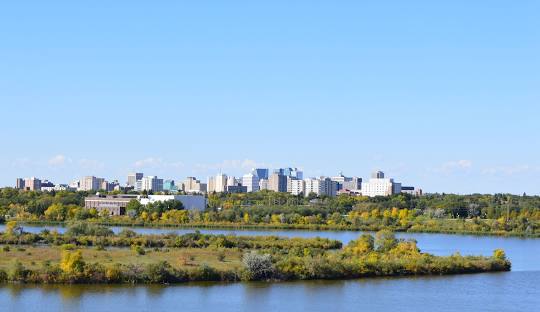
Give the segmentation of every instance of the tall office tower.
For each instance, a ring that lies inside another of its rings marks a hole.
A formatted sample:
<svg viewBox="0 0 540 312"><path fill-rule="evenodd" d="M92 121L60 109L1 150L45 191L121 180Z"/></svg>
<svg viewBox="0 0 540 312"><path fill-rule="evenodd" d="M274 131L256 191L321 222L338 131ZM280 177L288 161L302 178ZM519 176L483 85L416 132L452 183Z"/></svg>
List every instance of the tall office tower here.
<svg viewBox="0 0 540 312"><path fill-rule="evenodd" d="M260 189L259 187L259 183L260 179L255 175L251 173L247 174L245 174L242 178L242 185L246 187L247 187L247 192L256 192Z"/></svg>
<svg viewBox="0 0 540 312"><path fill-rule="evenodd" d="M41 190L41 180L34 177L29 178L25 179L24 184L24 189L32 191L36 191Z"/></svg>
<svg viewBox="0 0 540 312"><path fill-rule="evenodd" d="M287 177L278 173L274 172L270 177L269 179L268 186L269 190L271 190L277 192L287 192Z"/></svg>
<svg viewBox="0 0 540 312"><path fill-rule="evenodd" d="M337 187L338 183L336 181L332 181L330 178L324 177L317 178L305 179L305 196L307 196L311 193L315 193L318 196L324 195L332 197L336 196L337 192Z"/></svg>
<svg viewBox="0 0 540 312"><path fill-rule="evenodd" d="M265 168L256 168L252 169L252 174L259 178L259 180L264 179L268 179L269 177L269 169Z"/></svg>
<svg viewBox="0 0 540 312"><path fill-rule="evenodd" d="M305 182L304 180L294 179L289 179L288 182L288 192L294 195L296 195L305 194Z"/></svg>
<svg viewBox="0 0 540 312"><path fill-rule="evenodd" d="M127 186L131 187L135 187L137 181L142 180L143 176L144 176L143 173L129 173L127 179Z"/></svg>
<svg viewBox="0 0 540 312"><path fill-rule="evenodd" d="M16 181L16 188L22 190L26 189L25 188L25 180L21 178L17 178Z"/></svg>
<svg viewBox="0 0 540 312"><path fill-rule="evenodd" d="M223 174L219 174L215 176L214 180L214 184L215 192L226 192L227 182L227 175Z"/></svg>
<svg viewBox="0 0 540 312"><path fill-rule="evenodd" d="M381 196L388 196L393 194L397 194L401 192L401 183L396 183L393 179L389 178L384 178L384 173L380 171L372 173L372 178L367 182L363 182L361 186L361 191L362 195L370 197Z"/></svg>
<svg viewBox="0 0 540 312"><path fill-rule="evenodd" d="M142 185L141 187L143 191L148 191L159 192L163 191L163 179L160 179L156 176L147 176L142 178Z"/></svg>
<svg viewBox="0 0 540 312"><path fill-rule="evenodd" d="M95 191L99 190L104 179L95 177L96 176L86 176L80 179L80 183L79 190L84 191Z"/></svg>
<svg viewBox="0 0 540 312"><path fill-rule="evenodd" d="M210 193L215 192L215 177L211 176L212 177L208 177L207 182L207 192Z"/></svg>

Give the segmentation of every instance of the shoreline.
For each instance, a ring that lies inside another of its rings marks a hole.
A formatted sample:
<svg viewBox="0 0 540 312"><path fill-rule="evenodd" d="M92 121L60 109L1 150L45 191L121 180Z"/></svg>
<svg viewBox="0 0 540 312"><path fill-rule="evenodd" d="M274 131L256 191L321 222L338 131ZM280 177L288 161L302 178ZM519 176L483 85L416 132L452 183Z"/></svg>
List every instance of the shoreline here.
<svg viewBox="0 0 540 312"><path fill-rule="evenodd" d="M298 226L292 225L260 224L195 223L188 224L166 223L137 223L115 222L93 221L83 221L92 224L113 227L120 227L145 228L150 229L154 228L189 229L212 229L235 230L275 230L306 231L351 232L376 232L383 229L389 229L385 227L351 227L347 226L307 225L302 225ZM469 231L435 230L421 230L398 228L388 228L397 233L414 233L437 234L459 235L503 237L529 238L533 239L540 238L540 234L533 234L509 232L485 232ZM12 219L22 225L51 226L58 226L67 227L70 221L21 220Z"/></svg>
<svg viewBox="0 0 540 312"><path fill-rule="evenodd" d="M451 275L510 271L512 266L503 249L496 249L491 256L463 255L457 253L447 256L438 256L420 251L414 240L397 239L392 231L380 231L375 234L363 234L345 246L339 241L326 238L293 238L270 236L247 236L204 234L200 233L145 235L127 231L117 234L102 226L80 224L70 228L68 233L43 232L39 234L11 232L0 234L0 283L63 284L171 284L200 281L219 282L259 281L266 282L308 280L345 280L376 277L423 276Z"/></svg>

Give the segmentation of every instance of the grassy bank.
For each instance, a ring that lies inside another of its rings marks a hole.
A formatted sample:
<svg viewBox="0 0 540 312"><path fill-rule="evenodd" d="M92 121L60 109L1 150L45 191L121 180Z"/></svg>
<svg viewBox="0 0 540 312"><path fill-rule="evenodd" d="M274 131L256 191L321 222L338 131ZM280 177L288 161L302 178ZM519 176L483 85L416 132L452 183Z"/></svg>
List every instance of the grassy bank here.
<svg viewBox="0 0 540 312"><path fill-rule="evenodd" d="M272 236L247 237L231 235L207 235L196 233L181 235L140 235L128 230L115 234L105 227L82 223L71 227L65 234L44 232L39 234L22 233L17 227L10 227L6 233L0 234L0 282L31 283L177 283L191 281L292 280L317 279L345 279L378 276L436 275L508 271L511 265L502 250L495 250L492 257L455 255L444 257L422 253L413 240L398 240L390 231L380 231L375 236L364 234L343 248L340 241L317 238L283 238Z"/></svg>

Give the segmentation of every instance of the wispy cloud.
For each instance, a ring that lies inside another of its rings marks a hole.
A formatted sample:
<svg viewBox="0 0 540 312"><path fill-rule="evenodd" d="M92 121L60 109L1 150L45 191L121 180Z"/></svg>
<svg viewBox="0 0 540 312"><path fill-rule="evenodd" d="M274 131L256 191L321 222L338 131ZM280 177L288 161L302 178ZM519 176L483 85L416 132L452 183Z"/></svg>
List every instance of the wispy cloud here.
<svg viewBox="0 0 540 312"><path fill-rule="evenodd" d="M440 166L432 170L433 171L435 172L448 174L456 172L464 171L468 171L472 168L473 164L471 160L461 159L463 160L458 160L448 161L444 163Z"/></svg>
<svg viewBox="0 0 540 312"><path fill-rule="evenodd" d="M104 168L105 166L106 165L102 162L97 160L82 158L84 159L80 159L78 163L79 163L80 167L86 170L100 170Z"/></svg>
<svg viewBox="0 0 540 312"><path fill-rule="evenodd" d="M271 167L273 166L263 163L261 163L251 159L245 159L243 160L225 160L219 163L205 164L200 163L195 165L196 171L215 171L219 170L223 171L234 170L232 171L239 170L249 170L253 168L262 167Z"/></svg>
<svg viewBox="0 0 540 312"><path fill-rule="evenodd" d="M48 160L48 162L49 166L54 167L59 167L64 165L67 163L71 163L72 161L71 159L62 154L58 154Z"/></svg>
<svg viewBox="0 0 540 312"><path fill-rule="evenodd" d="M489 167L482 170L481 173L485 175L498 175L509 176L526 173L540 172L540 167L536 166L526 165L511 165L509 166L499 166Z"/></svg>
<svg viewBox="0 0 540 312"><path fill-rule="evenodd" d="M18 168L26 168L34 164L29 158L25 157L15 159L12 163L12 166Z"/></svg>
<svg viewBox="0 0 540 312"><path fill-rule="evenodd" d="M167 162L160 158L153 157L149 157L147 158L135 161L134 166L134 167L139 169L146 168L181 168L185 165L181 162Z"/></svg>

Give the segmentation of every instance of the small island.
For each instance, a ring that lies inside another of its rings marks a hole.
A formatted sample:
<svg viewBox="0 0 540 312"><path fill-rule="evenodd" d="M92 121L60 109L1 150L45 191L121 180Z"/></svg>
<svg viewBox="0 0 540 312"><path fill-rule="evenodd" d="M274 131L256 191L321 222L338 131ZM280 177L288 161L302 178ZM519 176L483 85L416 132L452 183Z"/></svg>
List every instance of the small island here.
<svg viewBox="0 0 540 312"><path fill-rule="evenodd" d="M511 265L503 250L495 250L491 257L477 256L463 256L458 253L448 256L436 256L421 252L414 240L398 240L391 231L381 230L374 235L364 234L344 247L340 241L321 238L287 238L272 236L207 235L197 232L186 234L142 235L126 229L115 235L109 228L82 222L72 224L64 234L45 230L38 234L27 233L14 222L10 222L0 237L1 252L0 263L0 282L5 283L147 283L162 284L195 281L271 281L325 279L348 279L368 277L459 274L503 271L510 271Z"/></svg>

